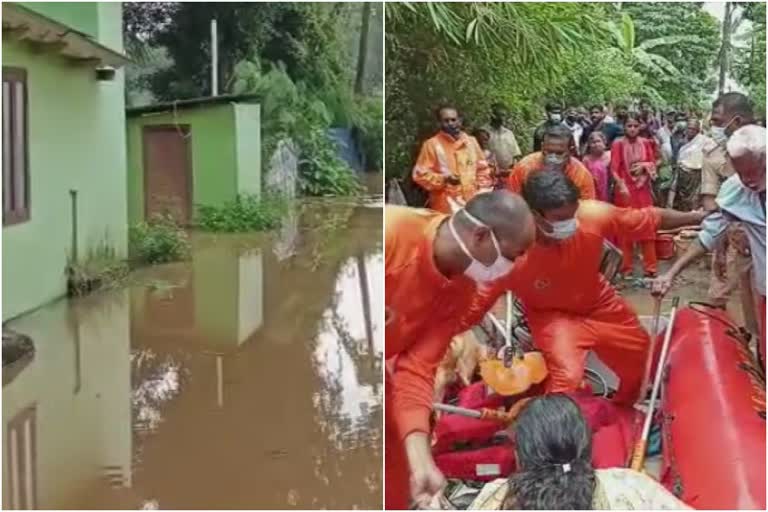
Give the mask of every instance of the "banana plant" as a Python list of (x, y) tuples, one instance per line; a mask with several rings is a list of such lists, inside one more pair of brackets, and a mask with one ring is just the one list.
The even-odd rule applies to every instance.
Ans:
[(684, 42), (699, 42), (699, 37), (692, 35), (680, 35), (655, 38), (646, 40), (637, 45), (634, 22), (628, 14), (622, 13), (620, 25), (609, 21), (608, 28), (613, 37), (614, 49), (619, 51), (637, 71), (654, 73), (674, 77), (680, 76), (679, 70), (666, 58), (652, 51), (657, 47), (669, 46)]

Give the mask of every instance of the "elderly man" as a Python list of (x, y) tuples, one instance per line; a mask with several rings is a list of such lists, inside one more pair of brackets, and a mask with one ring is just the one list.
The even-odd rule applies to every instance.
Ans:
[[(742, 93), (731, 92), (721, 96), (713, 103), (710, 122), (711, 130), (711, 137), (703, 147), (702, 178), (700, 194), (700, 203), (705, 210), (715, 212), (718, 208), (715, 199), (723, 182), (735, 173), (726, 156), (726, 144), (730, 136), (741, 127), (753, 123), (754, 119), (752, 102)], [(739, 290), (745, 323), (748, 329), (755, 333), (759, 332), (759, 325), (756, 318), (754, 296), (752, 291), (751, 260), (748, 241), (745, 233), (739, 222), (729, 224), (727, 236), (716, 247), (713, 255), (712, 272), (708, 294), (709, 302), (724, 308), (732, 292)]]
[(579, 189), (580, 199), (595, 199), (596, 195), (594, 179), (591, 174), (579, 160), (571, 156), (570, 147), (572, 140), (572, 134), (569, 128), (563, 125), (555, 125), (547, 128), (544, 134), (542, 151), (533, 153), (527, 156), (515, 165), (508, 179), (507, 186), (508, 190), (520, 194), (528, 176), (533, 173), (545, 170), (554, 170), (565, 174)]
[(701, 181), (701, 171), (703, 163), (703, 146), (711, 140), (701, 133), (700, 121), (696, 119), (688, 119), (686, 136), (687, 141), (680, 149), (677, 162), (678, 168), (677, 197), (678, 199), (676, 209), (686, 211), (697, 208)]
[(492, 106), (490, 122), (484, 129), (489, 133), (490, 137), (488, 144), (488, 148), (496, 159), (499, 171), (505, 175), (522, 154), (514, 134), (506, 125), (509, 115), (507, 108), (502, 103), (496, 103)]
[(748, 238), (753, 270), (753, 285), (759, 297), (758, 316), (761, 324), (759, 351), (763, 366), (765, 365), (766, 265), (765, 255), (766, 249), (765, 231), (766, 227), (766, 154), (765, 149), (766, 129), (755, 125), (749, 125), (735, 131), (728, 141), (726, 147), (728, 160), (735, 170), (735, 174), (724, 182), (715, 200), (719, 210), (705, 219), (698, 239), (682, 257), (678, 259), (666, 273), (655, 280), (652, 287), (654, 293), (664, 295), (670, 288), (675, 276), (695, 260), (714, 248), (716, 244), (726, 237), (729, 224), (736, 221), (741, 222)]
[(511, 271), (513, 261), (533, 242), (535, 230), (532, 214), (522, 198), (503, 190), (476, 195), (464, 208), (451, 215), (426, 210), (389, 206), (385, 212), (385, 271), (386, 341), (385, 416), (386, 510), (408, 508), (410, 498), (424, 506), (446, 483), (432, 458), (428, 434), (436, 369), (453, 337), (480, 321), (493, 303), (488, 297), (495, 283)]
[(439, 107), (436, 113), (440, 128), (438, 133), (423, 143), (422, 147), (412, 173), (413, 181), (429, 193), (428, 206), (432, 209), (445, 213), (451, 213), (449, 197), (462, 204), (470, 199), (481, 189), (493, 187), (493, 180), (483, 152), (475, 138), (462, 131), (462, 120), (457, 109), (449, 105)]

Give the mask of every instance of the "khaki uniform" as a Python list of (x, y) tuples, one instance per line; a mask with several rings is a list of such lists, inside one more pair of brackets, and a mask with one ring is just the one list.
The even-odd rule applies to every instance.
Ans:
[[(713, 255), (711, 279), (708, 293), (709, 301), (715, 305), (725, 306), (729, 298), (734, 291), (740, 288), (741, 300), (744, 318), (747, 328), (757, 333), (758, 326), (756, 318), (754, 297), (752, 287), (751, 271), (752, 263), (748, 241), (740, 223), (733, 223), (728, 229), (727, 244), (718, 247)], [(703, 159), (701, 181), (701, 195), (708, 195), (717, 196), (723, 182), (729, 177), (734, 174), (734, 170), (727, 160), (725, 148), (711, 139), (703, 147)], [(727, 271), (725, 279), (721, 279), (716, 273), (716, 267), (715, 263), (717, 259), (725, 259)]]

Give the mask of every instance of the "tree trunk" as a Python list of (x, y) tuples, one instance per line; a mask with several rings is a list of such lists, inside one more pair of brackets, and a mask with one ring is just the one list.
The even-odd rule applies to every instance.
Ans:
[(725, 12), (722, 30), (722, 38), (719, 59), (719, 71), (718, 92), (719, 96), (725, 93), (725, 84), (728, 71), (731, 31), (732, 27), (731, 24), (732, 22), (733, 6), (731, 2), (727, 2), (725, 5)]
[(356, 77), (354, 89), (356, 94), (362, 94), (365, 71), (365, 65), (367, 54), (369, 27), (372, 2), (364, 2), (362, 6), (361, 15), (362, 22), (361, 26), (358, 51)]

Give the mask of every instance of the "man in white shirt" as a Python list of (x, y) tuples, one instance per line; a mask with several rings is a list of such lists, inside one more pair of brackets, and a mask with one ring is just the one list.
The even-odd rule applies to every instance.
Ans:
[(522, 154), (513, 132), (505, 126), (509, 116), (508, 111), (502, 103), (497, 103), (492, 106), (490, 121), (489, 125), (484, 128), (490, 135), (490, 139), (488, 144), (488, 148), (495, 157), (497, 164), (499, 173), (502, 174), (502, 178), (508, 174), (510, 169), (522, 155)]

